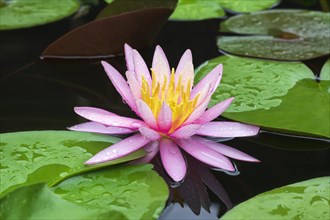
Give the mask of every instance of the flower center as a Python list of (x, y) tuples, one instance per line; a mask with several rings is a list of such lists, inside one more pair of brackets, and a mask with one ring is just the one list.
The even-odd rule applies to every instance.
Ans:
[(142, 77), (141, 97), (144, 102), (149, 106), (155, 117), (157, 119), (163, 103), (165, 102), (170, 108), (172, 111), (172, 124), (171, 128), (168, 133), (175, 131), (190, 115), (196, 107), (197, 102), (199, 95), (192, 99), (191, 99), (190, 95), (191, 89), (191, 83), (189, 79), (186, 83), (182, 81), (182, 76), (180, 75), (176, 83), (175, 81), (174, 74), (174, 69), (172, 69), (170, 80), (165, 75), (162, 84), (161, 79), (157, 79), (155, 74), (152, 69), (152, 83), (151, 88), (146, 80)]

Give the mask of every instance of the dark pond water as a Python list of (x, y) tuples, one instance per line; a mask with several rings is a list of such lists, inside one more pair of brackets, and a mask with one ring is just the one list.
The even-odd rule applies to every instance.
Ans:
[[(39, 60), (39, 55), (53, 41), (74, 27), (91, 19), (99, 8), (94, 8), (91, 14), (76, 21), (66, 20), (44, 26), (22, 30), (1, 32), (1, 51), (0, 55), (1, 67), (1, 132), (10, 132), (28, 130), (64, 129), (83, 120), (73, 113), (73, 106), (95, 106), (128, 116), (132, 116), (130, 111), (114, 89), (100, 65), (100, 60)], [(259, 159), (262, 163), (235, 162), (241, 174), (234, 176), (218, 171), (211, 171), (226, 192), (232, 204), (237, 204), (259, 193), (284, 185), (321, 176), (329, 175), (329, 144), (328, 140), (307, 139), (262, 132), (257, 137), (245, 138), (237, 138), (226, 142), (227, 145), (235, 147)], [(193, 53), (195, 68), (206, 60), (221, 55), (216, 46), (216, 39), (218, 27), (220, 20), (210, 20), (197, 22), (168, 22), (158, 36), (152, 47), (140, 51), (142, 55), (150, 66), (155, 45), (160, 44), (167, 55), (172, 66), (176, 66), (182, 53), (189, 47)], [(227, 210), (222, 200), (230, 206), (228, 199), (224, 193), (221, 201), (211, 190), (207, 190), (212, 201), (211, 214), (203, 210), (199, 216), (194, 215), (187, 206), (181, 208), (178, 204), (168, 206), (161, 219), (216, 219)], [(184, 200), (197, 212), (201, 205), (200, 200), (187, 195), (184, 189), (175, 189), (180, 192)], [(125, 63), (123, 55), (106, 60), (123, 73), (125, 69)], [(320, 58), (306, 63), (313, 68), (316, 75), (325, 59)], [(191, 192), (198, 188), (205, 190), (203, 186), (193, 181), (180, 187), (183, 188), (189, 186), (187, 190)], [(304, 8), (292, 1), (278, 6), (278, 8)], [(311, 149), (315, 148), (324, 150), (314, 150), (294, 151), (280, 150), (286, 147)], [(199, 166), (196, 161), (191, 160), (192, 177), (196, 176), (194, 166)], [(319, 4), (315, 4), (313, 9), (320, 10)], [(174, 199), (179, 200), (174, 192)], [(158, 164), (157, 157), (153, 163)]]

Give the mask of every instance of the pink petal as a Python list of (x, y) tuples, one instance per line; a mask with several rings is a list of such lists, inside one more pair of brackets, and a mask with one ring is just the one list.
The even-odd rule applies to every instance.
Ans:
[(149, 107), (144, 101), (140, 99), (141, 100), (137, 100), (136, 104), (137, 104), (138, 111), (140, 116), (144, 121), (144, 122), (152, 128), (157, 128), (157, 123), (153, 113)]
[(133, 72), (127, 71), (126, 70), (126, 75), (127, 81), (129, 85), (131, 91), (135, 99), (136, 100), (141, 98), (141, 88), (138, 81), (137, 80)]
[(76, 131), (91, 132), (107, 134), (126, 134), (135, 132), (136, 131), (126, 128), (120, 127), (108, 126), (95, 122), (88, 122), (84, 123), (78, 124), (68, 128), (70, 130)]
[[(196, 121), (202, 116), (206, 109), (209, 103), (210, 99), (209, 97), (208, 99), (203, 102), (205, 103), (203, 103), (194, 110), (188, 118), (183, 124), (184, 125), (190, 124)], [(197, 124), (202, 124), (200, 123), (194, 123)]]
[(253, 162), (260, 162), (259, 160), (247, 154), (229, 146), (219, 143), (200, 137), (195, 136), (195, 140), (197, 140), (204, 145), (212, 149), (225, 156), (239, 160)]
[(158, 132), (154, 131), (154, 130), (147, 127), (140, 127), (139, 130), (142, 135), (147, 138), (154, 141), (158, 140), (161, 137)]
[(202, 114), (200, 118), (199, 118), (193, 123), (203, 124), (207, 123), (213, 120), (223, 113), (229, 106), (233, 100), (235, 98), (233, 97), (231, 98), (229, 98), (221, 102), (204, 112), (204, 114)]
[(199, 160), (214, 167), (215, 167), (231, 171), (234, 171), (235, 169), (232, 164), (230, 160), (226, 157), (220, 154), (214, 150), (209, 148), (202, 144), (197, 140), (192, 137), (193, 138), (183, 140), (181, 139), (176, 139), (175, 141), (181, 148), (194, 157)]
[(144, 150), (148, 152), (149, 153), (145, 156), (141, 158), (135, 160), (129, 163), (130, 164), (140, 164), (149, 163), (155, 156), (158, 153), (159, 149), (159, 141), (153, 141), (155, 142), (151, 142), (144, 146)]
[(155, 73), (157, 77), (156, 78), (157, 82), (159, 82), (162, 87), (164, 80), (165, 75), (168, 81), (170, 78), (170, 68), (169, 63), (164, 52), (161, 47), (157, 45), (154, 53), (152, 65), (152, 69)]
[(200, 81), (193, 89), (191, 93), (191, 97), (193, 98), (200, 93), (200, 92), (205, 86), (211, 82), (212, 83), (211, 86), (212, 90), (210, 91), (213, 91), (215, 87), (215, 85), (217, 86), (221, 80), (222, 70), (223, 69), (222, 64), (220, 64), (217, 66)]
[(181, 139), (186, 139), (194, 135), (199, 129), (201, 125), (195, 124), (191, 124), (183, 126), (172, 133), (170, 135), (171, 137)]
[(135, 135), (127, 138), (101, 151), (84, 163), (87, 164), (93, 164), (105, 162), (120, 158), (121, 157), (125, 156), (139, 149), (150, 142), (150, 139), (145, 138), (145, 137), (140, 134)]
[[(175, 74), (175, 82), (177, 83), (180, 76), (182, 77), (182, 81), (186, 86), (188, 83), (189, 80), (191, 84), (190, 83), (191, 87), (192, 87), (194, 80), (194, 68), (192, 60), (192, 54), (190, 50), (188, 48), (182, 56), (177, 67)], [(185, 88), (186, 90), (186, 87)]]
[(130, 106), (133, 111), (136, 111), (136, 105), (135, 100), (126, 81), (125, 80), (118, 71), (105, 61), (103, 61), (101, 62), (107, 74), (111, 81), (114, 86), (126, 103)]
[(187, 169), (186, 165), (185, 160), (182, 155), (179, 148), (178, 147), (173, 141), (167, 138), (162, 138), (160, 142), (160, 154), (163, 166), (170, 177), (175, 181), (180, 181), (185, 177)]
[(256, 126), (241, 123), (235, 122), (209, 122), (209, 123), (202, 125), (196, 134), (201, 135), (217, 137), (237, 137), (252, 136), (258, 134), (260, 128)]
[(163, 102), (161, 109), (158, 115), (158, 119), (157, 120), (158, 126), (161, 131), (168, 132), (171, 127), (172, 123), (172, 111), (171, 109), (166, 102)]
[(144, 78), (148, 83), (151, 87), (151, 78), (149, 70), (144, 60), (137, 50), (133, 50), (134, 66), (135, 73), (137, 74), (137, 80), (141, 83), (140, 80), (143, 78), (139, 79), (138, 77), (143, 76)]
[(209, 101), (211, 98), (212, 92), (211, 94), (212, 90), (212, 84), (211, 82), (207, 84), (206, 84), (204, 88), (200, 90), (199, 94), (199, 98), (198, 98), (196, 106), (200, 106), (201, 105), (207, 101)]
[(126, 64), (128, 71), (133, 72), (134, 72), (134, 67), (133, 52), (133, 48), (131, 47), (127, 44), (124, 45), (124, 50), (125, 54)]
[(75, 107), (74, 110), (77, 114), (83, 117), (92, 121), (100, 123), (111, 126), (122, 127), (128, 128), (133, 130), (137, 130), (137, 128), (145, 124), (141, 121), (136, 119), (119, 116), (101, 109), (90, 107)]

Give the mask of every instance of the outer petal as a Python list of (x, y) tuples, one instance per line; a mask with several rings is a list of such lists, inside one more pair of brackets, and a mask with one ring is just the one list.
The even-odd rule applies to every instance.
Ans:
[(117, 70), (105, 61), (103, 61), (101, 62), (106, 72), (112, 83), (116, 89), (125, 101), (131, 108), (134, 111), (136, 111), (136, 105), (135, 100), (127, 83), (125, 80)]
[(151, 110), (147, 104), (142, 100), (141, 99), (136, 101), (138, 110), (140, 116), (144, 121), (147, 124), (152, 128), (157, 128), (157, 123), (155, 118)]
[(187, 168), (186, 165), (185, 161), (178, 147), (172, 140), (166, 138), (162, 138), (160, 142), (160, 154), (163, 165), (166, 171), (171, 178), (175, 181), (180, 181), (185, 177)]
[(171, 137), (181, 139), (186, 139), (192, 136), (197, 132), (201, 125), (195, 124), (188, 124), (190, 125), (183, 126), (172, 133), (170, 135)]
[(202, 125), (196, 134), (201, 135), (217, 137), (238, 137), (251, 136), (256, 135), (259, 131), (260, 128), (256, 126), (241, 123), (235, 122), (209, 122), (209, 123)]
[(214, 167), (215, 167), (231, 171), (234, 171), (235, 169), (232, 164), (230, 160), (226, 157), (220, 154), (214, 150), (207, 147), (196, 140), (195, 140), (193, 136), (192, 138), (183, 140), (179, 139), (175, 140), (175, 141), (181, 148), (194, 157), (199, 160)]
[(70, 130), (87, 132), (91, 132), (107, 134), (126, 134), (135, 132), (136, 131), (127, 128), (111, 126), (106, 126), (102, 124), (95, 122), (88, 122), (84, 123), (78, 124), (68, 128)]
[(130, 89), (135, 99), (136, 100), (141, 98), (141, 88), (138, 81), (137, 80), (133, 72), (127, 71), (126, 70), (126, 75), (127, 81), (130, 87)]
[(128, 164), (136, 164), (149, 163), (155, 156), (158, 153), (159, 149), (159, 141), (155, 141), (148, 143), (143, 149), (149, 153), (147, 155), (143, 157), (133, 161)]
[(162, 131), (166, 132), (170, 130), (172, 123), (172, 111), (171, 109), (166, 102), (163, 102), (160, 112), (159, 112), (157, 121), (159, 129)]
[(131, 47), (127, 44), (124, 45), (124, 50), (125, 54), (126, 64), (128, 71), (134, 72), (134, 67), (133, 52), (133, 48)]
[(142, 75), (151, 87), (151, 78), (149, 70), (145, 62), (142, 57), (137, 50), (133, 50), (134, 66), (135, 73), (137, 74), (137, 81), (138, 79), (139, 83), (142, 83), (142, 80), (141, 82), (139, 81), (143, 79), (139, 77), (142, 77)]
[(147, 127), (140, 127), (139, 130), (142, 135), (147, 138), (154, 141), (158, 140), (161, 136), (157, 133), (159, 132), (154, 131), (154, 130)]
[(215, 85), (217, 86), (219, 83), (221, 79), (222, 73), (222, 68), (223, 70), (222, 64), (220, 64), (217, 66), (200, 81), (193, 89), (191, 93), (191, 97), (194, 98), (209, 82), (213, 83), (211, 85), (212, 91), (216, 88)]
[(151, 140), (146, 138), (140, 134), (135, 135), (127, 138), (101, 151), (84, 163), (87, 164), (93, 164), (105, 162), (113, 160), (127, 155), (137, 150), (150, 142)]
[(203, 124), (207, 123), (213, 120), (223, 113), (229, 106), (233, 100), (234, 98), (235, 97), (231, 97), (221, 102), (204, 112), (194, 123)]
[(161, 84), (159, 85), (163, 85), (165, 75), (168, 81), (170, 78), (170, 68), (169, 63), (164, 52), (160, 46), (158, 45), (157, 44), (153, 58), (152, 67), (152, 69), (155, 73), (157, 77), (156, 76), (156, 80)]
[[(185, 52), (182, 56), (177, 67), (175, 74), (175, 82), (177, 83), (180, 76), (182, 77), (182, 81), (186, 86), (188, 83), (189, 80), (191, 85), (190, 90), (192, 86), (194, 81), (194, 68), (192, 60), (192, 55), (191, 50), (187, 49)], [(184, 87), (185, 89), (187, 88), (185, 87)]]
[(195, 140), (197, 140), (204, 145), (216, 151), (221, 154), (226, 156), (232, 158), (239, 160), (253, 162), (260, 162), (259, 160), (251, 156), (232, 147), (226, 145), (209, 140), (205, 139), (206, 138), (198, 137), (196, 135)]
[(111, 126), (123, 127), (128, 128), (132, 130), (136, 130), (140, 127), (144, 125), (144, 122), (141, 121), (136, 119), (119, 116), (101, 109), (90, 107), (75, 107), (74, 110), (77, 114), (83, 117), (92, 121), (100, 123)]

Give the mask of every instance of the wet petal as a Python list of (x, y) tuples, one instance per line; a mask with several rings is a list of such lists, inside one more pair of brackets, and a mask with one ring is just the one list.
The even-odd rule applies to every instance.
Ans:
[(205, 103), (203, 103), (194, 110), (188, 118), (183, 124), (184, 125), (190, 124), (194, 122), (194, 123), (196, 124), (200, 124), (202, 123), (195, 123), (195, 120), (196, 121), (203, 115), (209, 103), (210, 99), (209, 97), (208, 99), (203, 102)]
[(195, 140), (197, 140), (201, 143), (210, 148), (225, 156), (235, 159), (244, 161), (253, 162), (260, 162), (259, 160), (251, 156), (232, 147), (226, 145), (209, 140), (205, 139), (206, 138), (198, 137), (196, 135)]
[[(194, 68), (192, 60), (192, 55), (191, 50), (187, 49), (185, 52), (182, 56), (177, 67), (175, 74), (175, 82), (177, 83), (180, 76), (183, 78), (181, 79), (184, 85), (187, 85), (189, 80), (190, 82), (191, 88), (194, 81)], [(186, 86), (184, 87), (186, 90)]]
[(217, 86), (220, 82), (222, 74), (222, 68), (223, 70), (222, 64), (220, 64), (217, 66), (200, 81), (193, 89), (191, 93), (191, 97), (193, 98), (200, 93), (200, 92), (207, 84), (211, 82), (211, 91), (213, 91), (215, 87), (215, 85)]
[(125, 54), (126, 64), (128, 71), (133, 72), (134, 72), (134, 65), (133, 52), (133, 48), (131, 47), (127, 44), (124, 45), (124, 50)]
[(128, 85), (126, 81), (116, 69), (106, 62), (104, 61), (101, 62), (106, 72), (112, 83), (125, 102), (130, 106), (133, 111), (136, 111), (136, 105), (135, 100)]
[(197, 132), (196, 134), (201, 135), (217, 137), (237, 137), (252, 136), (258, 134), (260, 128), (256, 126), (241, 123), (235, 122), (208, 122), (210, 123), (203, 124)]
[(187, 168), (186, 165), (185, 160), (182, 155), (179, 148), (178, 147), (172, 140), (165, 138), (164, 138), (160, 140), (160, 154), (163, 166), (170, 177), (175, 181), (180, 181), (185, 177)]
[(166, 102), (163, 102), (161, 109), (158, 115), (158, 119), (157, 120), (158, 126), (161, 131), (168, 132), (171, 127), (172, 123), (172, 111), (171, 109)]
[(214, 150), (209, 148), (202, 144), (197, 140), (195, 140), (193, 136), (192, 138), (188, 139), (176, 139), (175, 141), (181, 148), (194, 157), (199, 160), (214, 167), (215, 167), (231, 171), (234, 171), (235, 169), (230, 160), (226, 157), (220, 154)]
[(147, 127), (140, 127), (139, 130), (142, 135), (147, 138), (154, 141), (158, 140), (160, 137), (159, 133), (155, 131), (154, 130)]
[(138, 164), (149, 163), (155, 156), (158, 153), (159, 149), (159, 141), (154, 141), (149, 143), (143, 147), (146, 152), (148, 152), (149, 153), (145, 156), (141, 158), (135, 160), (129, 163), (130, 164)]
[(157, 76), (157, 81), (161, 84), (159, 85), (163, 85), (165, 75), (168, 81), (170, 78), (170, 68), (169, 63), (164, 52), (161, 47), (157, 45), (154, 53), (152, 65), (152, 69), (155, 73)]
[(111, 126), (115, 126), (128, 128), (133, 130), (137, 130), (137, 128), (145, 124), (141, 121), (136, 119), (125, 117), (119, 116), (110, 112), (101, 109), (90, 107), (75, 107), (74, 110), (77, 114), (83, 117), (92, 121)]
[(140, 134), (135, 135), (127, 138), (101, 151), (84, 163), (87, 164), (93, 164), (105, 162), (109, 161), (114, 160), (127, 155), (139, 149), (149, 143), (151, 140), (146, 138)]
[(157, 128), (157, 123), (153, 113), (149, 107), (144, 101), (140, 99), (141, 100), (137, 100), (137, 106), (140, 117), (144, 120), (144, 122), (150, 126), (152, 128)]
[(151, 86), (151, 78), (149, 70), (144, 60), (137, 50), (133, 50), (134, 66), (135, 73), (137, 74), (137, 79), (141, 86), (142, 80), (143, 79), (139, 77), (141, 76), (142, 78), (142, 75), (147, 82), (148, 82), (149, 86)]
[(170, 135), (171, 137), (176, 138), (182, 139), (186, 139), (194, 135), (199, 129), (201, 125), (197, 124), (188, 124), (190, 125), (183, 126), (172, 133)]
[(88, 122), (84, 123), (78, 124), (68, 128), (70, 130), (76, 131), (91, 132), (107, 134), (126, 134), (135, 132), (136, 131), (127, 128), (111, 126), (106, 126), (106, 125), (95, 122)]
[(193, 123), (203, 124), (207, 123), (213, 120), (223, 113), (229, 106), (233, 100), (234, 99), (233, 97), (228, 99), (227, 99), (219, 103), (206, 111), (202, 114), (200, 118), (199, 118)]
[(136, 100), (141, 98), (141, 88), (138, 81), (137, 80), (133, 72), (127, 71), (126, 70), (126, 75), (127, 81), (129, 85), (131, 91), (133, 95)]

